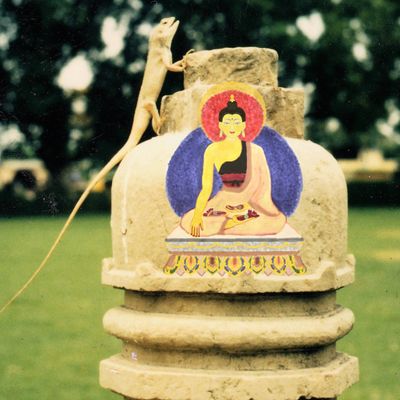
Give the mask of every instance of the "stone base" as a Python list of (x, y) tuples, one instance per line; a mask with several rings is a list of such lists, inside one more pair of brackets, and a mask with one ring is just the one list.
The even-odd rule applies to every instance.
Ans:
[(137, 399), (182, 400), (294, 400), (315, 398), (316, 399), (333, 399), (358, 380), (358, 359), (342, 353), (337, 353), (337, 357), (322, 367), (292, 370), (240, 371), (189, 369), (158, 367), (138, 364), (119, 355), (103, 360), (100, 364), (100, 383), (102, 387), (118, 393), (128, 398)]
[(148, 262), (138, 263), (133, 270), (125, 269), (123, 265), (116, 265), (113, 258), (103, 259), (102, 278), (102, 283), (111, 286), (131, 290), (179, 292), (191, 292), (195, 293), (204, 292), (229, 293), (261, 293), (296, 292), (318, 292), (340, 288), (354, 282), (355, 258), (349, 254), (344, 265), (337, 265), (329, 261), (323, 261), (317, 266), (307, 266), (307, 273), (287, 275), (273, 273), (269, 276), (264, 273), (236, 276), (226, 274), (222, 277), (218, 274), (206, 274), (202, 276), (195, 274), (185, 274), (181, 277), (177, 274), (167, 274), (158, 266)]
[[(254, 353), (267, 350), (272, 351), (294, 349), (301, 351), (320, 346), (326, 346), (334, 343), (349, 332), (353, 326), (354, 318), (353, 313), (348, 309), (337, 306), (333, 311), (324, 313), (315, 313), (310, 315), (262, 317), (226, 316), (218, 315), (214, 316), (197, 314), (187, 315), (187, 312), (152, 312), (133, 310), (123, 306), (108, 310), (103, 319), (104, 328), (110, 334), (123, 340), (149, 349), (187, 350), (208, 352), (217, 350), (221, 352), (240, 353), (249, 352)], [(187, 366), (192, 366), (189, 358)]]

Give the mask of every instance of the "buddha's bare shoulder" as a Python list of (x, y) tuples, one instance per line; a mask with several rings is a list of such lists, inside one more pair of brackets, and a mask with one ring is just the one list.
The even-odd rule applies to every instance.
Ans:
[(217, 153), (221, 147), (220, 142), (213, 142), (206, 148), (205, 152), (211, 155)]
[(219, 142), (214, 142), (207, 146), (207, 147), (205, 151), (204, 156), (207, 159), (214, 159), (218, 153), (219, 148), (218, 143)]
[(263, 154), (263, 150), (262, 147), (254, 143), (250, 143), (250, 148), (252, 152), (252, 153), (257, 154)]

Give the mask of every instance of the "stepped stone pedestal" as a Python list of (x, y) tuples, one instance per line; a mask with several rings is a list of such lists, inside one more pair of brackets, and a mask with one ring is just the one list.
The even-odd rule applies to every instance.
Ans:
[[(161, 114), (163, 135), (143, 143), (130, 152), (121, 164), (114, 178), (112, 192), (112, 226), (113, 256), (103, 261), (102, 282), (125, 291), (125, 304), (108, 311), (104, 317), (104, 330), (122, 341), (122, 352), (100, 363), (100, 385), (118, 393), (126, 399), (195, 400), (267, 400), (335, 399), (358, 379), (358, 359), (336, 351), (336, 341), (348, 333), (353, 326), (354, 316), (350, 310), (336, 304), (336, 290), (354, 281), (354, 257), (347, 254), (347, 192), (343, 173), (334, 158), (321, 147), (303, 138), (303, 92), (277, 87), (277, 53), (271, 49), (238, 48), (197, 52), (188, 56), (184, 90), (163, 98)], [(165, 179), (168, 162), (183, 138), (198, 126), (198, 103), (210, 84), (233, 80), (255, 85), (264, 97), (267, 107), (267, 124), (283, 135), (298, 158), (303, 176), (303, 190), (299, 206), (280, 235), (241, 238), (226, 236), (194, 239), (177, 228), (179, 220), (170, 207), (166, 196)], [(210, 251), (210, 246), (219, 250), (217, 260)]]
[(303, 274), (307, 271), (299, 254), (303, 240), (287, 223), (280, 233), (275, 235), (250, 236), (228, 235), (214, 235), (210, 237), (193, 238), (180, 227), (176, 228), (166, 239), (168, 249), (170, 256), (164, 268), (164, 273), (181, 275), (186, 274), (196, 274), (202, 276), (211, 274), (236, 276), (255, 274), (264, 274), (268, 276), (272, 274), (281, 275)]

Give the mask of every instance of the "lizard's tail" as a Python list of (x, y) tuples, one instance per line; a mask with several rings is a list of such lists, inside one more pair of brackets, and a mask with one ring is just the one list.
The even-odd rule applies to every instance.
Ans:
[(27, 281), (11, 298), (0, 310), (0, 314), (6, 310), (29, 286), (44, 267), (60, 242), (67, 229), (84, 202), (96, 184), (103, 178), (121, 161), (131, 148), (132, 148), (136, 145), (136, 141), (133, 142), (129, 140), (111, 159), (91, 181), (82, 194), (75, 205), (63, 227), (51, 247), (47, 254), (39, 266)]

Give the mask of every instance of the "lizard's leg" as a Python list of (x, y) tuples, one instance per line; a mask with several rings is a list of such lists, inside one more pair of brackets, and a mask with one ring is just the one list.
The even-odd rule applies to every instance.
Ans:
[(176, 62), (171, 64), (169, 60), (163, 60), (164, 63), (168, 71), (175, 72), (183, 72), (187, 65), (186, 60), (186, 56), (191, 53), (195, 51), (194, 49), (190, 49), (184, 56), (181, 60), (177, 61)]
[(161, 119), (155, 102), (153, 101), (145, 101), (143, 107), (150, 113), (152, 117), (152, 127), (156, 134), (159, 135), (159, 133), (161, 125)]
[(174, 63), (165, 65), (168, 71), (175, 72), (183, 72), (186, 66), (184, 62), (184, 59), (182, 59)]

